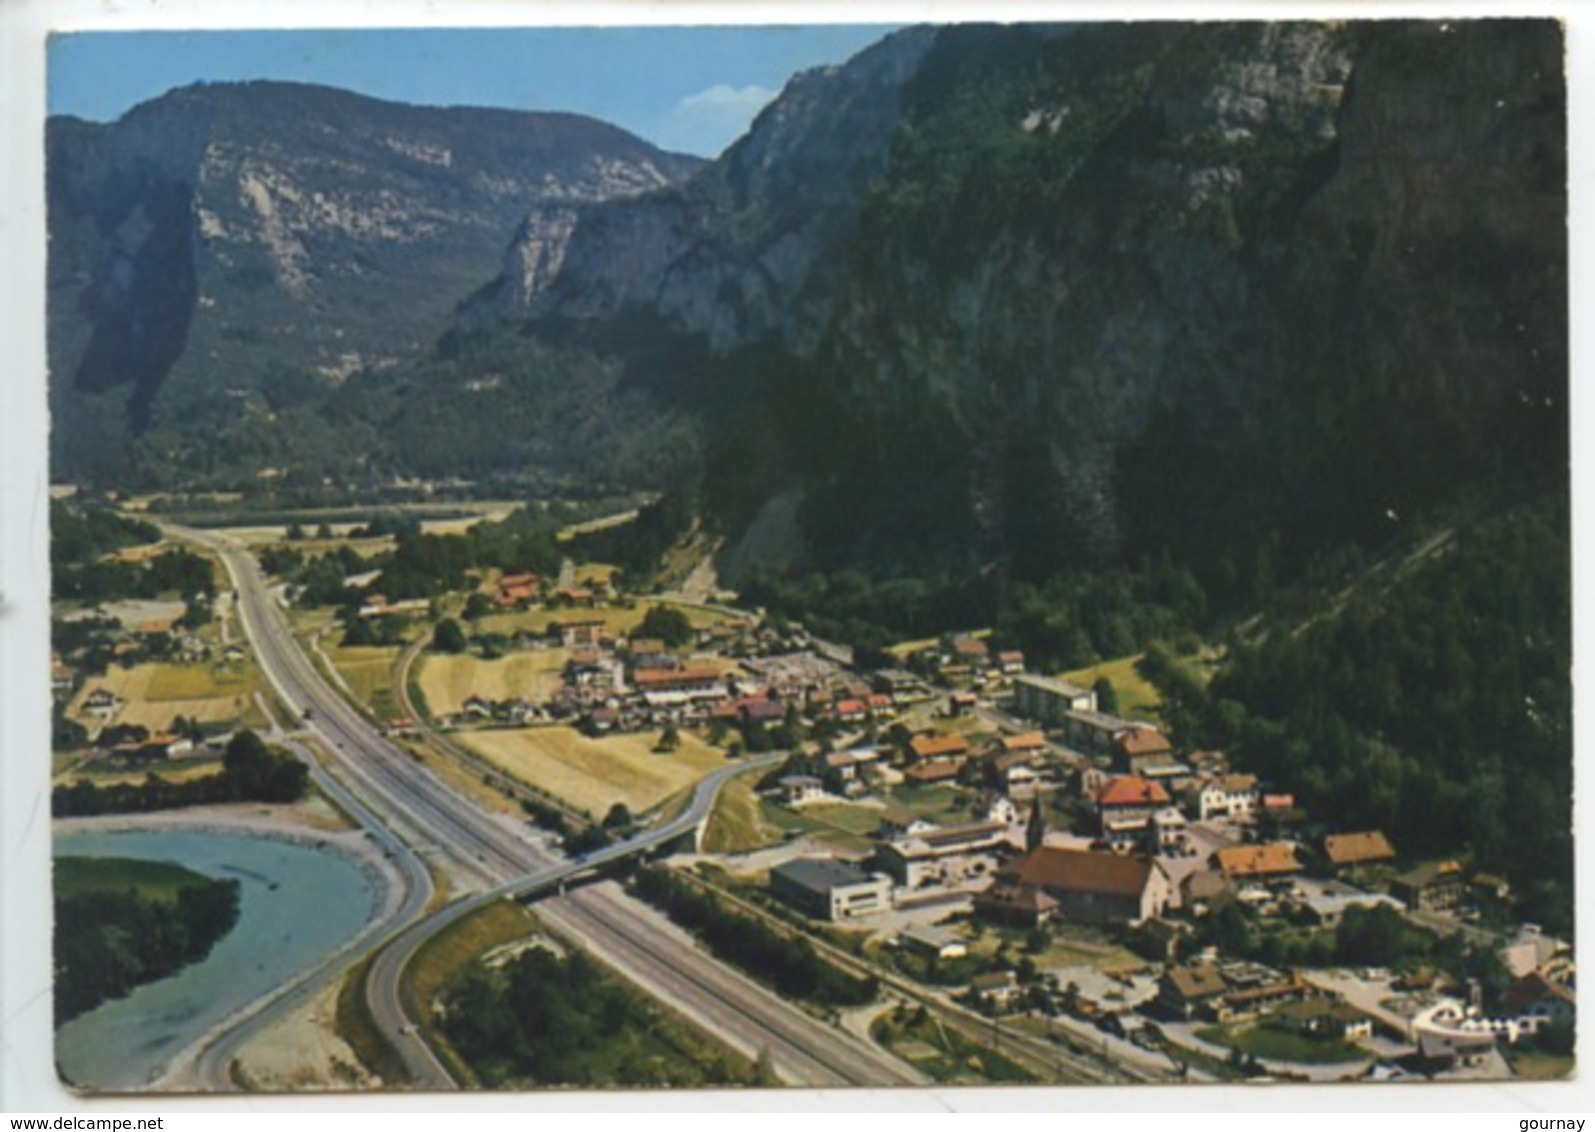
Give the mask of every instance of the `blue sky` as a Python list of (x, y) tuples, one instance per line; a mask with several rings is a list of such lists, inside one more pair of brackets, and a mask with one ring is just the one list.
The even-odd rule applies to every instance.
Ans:
[(795, 27), (578, 28), (136, 32), (90, 32), (52, 37), (48, 54), (49, 110), (104, 122), (170, 89), (198, 81), (293, 80), (340, 87), (391, 100), (432, 105), (470, 105), (579, 112), (612, 122), (668, 149), (713, 156), (735, 139), (796, 70), (842, 61), (892, 30), (880, 25), (815, 25)]

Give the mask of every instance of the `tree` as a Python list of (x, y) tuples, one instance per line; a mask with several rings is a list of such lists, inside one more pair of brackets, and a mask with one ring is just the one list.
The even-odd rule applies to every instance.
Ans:
[(474, 621), (492, 612), (493, 608), (492, 602), (484, 593), (474, 592), (467, 598), (463, 613), (464, 618), (469, 621)]
[(643, 619), (636, 633), (638, 637), (656, 638), (670, 648), (677, 648), (690, 644), (694, 636), (690, 620), (681, 610), (665, 605), (653, 605)]
[(445, 618), (438, 623), (434, 632), (432, 644), (435, 649), (453, 654), (465, 653), (469, 646), (468, 639), (458, 622), (452, 618)]
[(672, 752), (679, 748), (681, 740), (679, 732), (674, 724), (669, 724), (663, 730), (654, 750), (664, 753)]
[(623, 803), (617, 802), (610, 809), (603, 822), (604, 828), (610, 830), (621, 830), (629, 828), (635, 823), (629, 808)]
[(1099, 711), (1110, 715), (1119, 713), (1119, 702), (1115, 686), (1106, 675), (1101, 675), (1096, 680), (1093, 685)]

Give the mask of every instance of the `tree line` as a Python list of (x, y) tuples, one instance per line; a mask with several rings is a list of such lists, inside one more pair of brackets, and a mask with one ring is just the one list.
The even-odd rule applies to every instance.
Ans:
[(55, 1021), (58, 1026), (108, 1000), (121, 997), (139, 985), (162, 978), (207, 956), (213, 947), (238, 921), (239, 885), (237, 880), (205, 880), (179, 890), (174, 900), (153, 899), (134, 890), (83, 892), (55, 899), (54, 957)]
[(177, 782), (149, 773), (143, 782), (97, 785), (83, 778), (52, 790), (52, 815), (59, 817), (141, 812), (200, 805), (247, 801), (282, 803), (298, 801), (303, 797), (308, 783), (308, 766), (290, 754), (270, 749), (253, 731), (243, 730), (233, 736), (224, 753), (222, 771), (217, 775)]
[(673, 920), (701, 937), (715, 955), (768, 982), (781, 994), (839, 1008), (873, 1002), (879, 988), (876, 978), (853, 976), (822, 959), (809, 941), (778, 933), (760, 921), (725, 908), (718, 899), (701, 892), (660, 866), (641, 869), (636, 876), (636, 894), (665, 912)]
[(1313, 620), (1279, 623), (1252, 644), (1236, 643), (1223, 670), (1206, 689), (1156, 649), (1148, 652), (1144, 671), (1163, 692), (1165, 718), (1185, 746), (1228, 748), (1237, 764), (1294, 793), (1310, 812), (1331, 816), (1344, 828), (1384, 828), (1404, 855), (1459, 854), (1512, 881), (1521, 912), (1555, 930), (1570, 930), (1572, 903), (1571, 577), (1568, 516), (1565, 495), (1459, 530), (1452, 546), (1390, 566)]
[(444, 1034), (490, 1088), (512, 1084), (563, 1085), (701, 1086), (748, 1083), (721, 1059), (697, 1065), (688, 1057), (663, 1058), (647, 1046), (671, 1041), (655, 1014), (578, 950), (563, 958), (541, 947), (531, 947), (497, 971), (478, 961), (448, 993), (443, 1020)]

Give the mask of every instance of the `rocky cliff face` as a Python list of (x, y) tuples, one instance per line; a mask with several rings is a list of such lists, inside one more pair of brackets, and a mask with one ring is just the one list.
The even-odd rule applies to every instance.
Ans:
[(1551, 23), (1519, 23), (1086, 28), (1049, 42), (1014, 30), (993, 59), (1023, 79), (950, 87), (940, 76), (972, 63), (951, 35), (915, 81), (894, 161), (865, 216), (843, 300), (818, 357), (862, 427), (847, 483), (895, 482), (881, 494), (884, 521), (915, 495), (898, 421), (932, 418), (958, 456), (938, 498), (957, 500), (968, 544), (990, 559), (1052, 561), (1183, 541), (1217, 552), (1268, 524), (1297, 539), (1365, 533), (1478, 477), (1556, 466), (1566, 427), (1565, 129), (1559, 31)]
[[(266, 455), (284, 413), (313, 401), (360, 370), (393, 366), (429, 348), (448, 324), (457, 300), (488, 274), (518, 221), (543, 232), (546, 262), (557, 266), (562, 242), (557, 217), (571, 206), (664, 187), (700, 166), (696, 159), (666, 154), (612, 127), (576, 116), (398, 106), (324, 88), (257, 83), (185, 88), (136, 109), (111, 126), (53, 120), (49, 133), (53, 401), (56, 464), (66, 476), (125, 468), (130, 446), (198, 471), (218, 429), (244, 428)], [(188, 434), (202, 422), (209, 433), (200, 446)]]
[[(931, 558), (951, 565), (1010, 564), (1023, 573), (1173, 546), (1211, 556), (1269, 530), (1289, 543), (1360, 536), (1481, 482), (1565, 473), (1566, 397), (1565, 119), (1560, 29), (1550, 21), (1356, 24), (1225, 24), (962, 27), (900, 35), (837, 71), (798, 80), (727, 156), (679, 188), (581, 212), (561, 269), (532, 294), (544, 327), (645, 316), (719, 356), (693, 394), (707, 403), (737, 514), (765, 499), (799, 525), (813, 562)], [(782, 388), (770, 388), (770, 342), (797, 368)]]
[(516, 260), (505, 273), (505, 289), (530, 297), (529, 314), (543, 319), (596, 323), (645, 310), (675, 331), (704, 337), (716, 351), (724, 353), (770, 333), (797, 344), (811, 343), (829, 316), (833, 274), (873, 182), (882, 174), (897, 124), (899, 94), (933, 39), (929, 29), (916, 29), (890, 37), (844, 65), (800, 73), (723, 157), (681, 186), (612, 206), (579, 211), (560, 270), (548, 274), (541, 255), (524, 271)]

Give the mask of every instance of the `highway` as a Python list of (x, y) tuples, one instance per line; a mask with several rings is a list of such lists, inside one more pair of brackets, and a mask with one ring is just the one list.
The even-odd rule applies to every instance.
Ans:
[[(365, 948), (381, 947), (367, 983), (367, 998), (375, 1019), (403, 1058), (417, 1087), (434, 1091), (457, 1085), (406, 1015), (400, 993), (404, 966), (428, 937), (470, 911), (503, 896), (527, 898), (619, 857), (642, 852), (677, 838), (703, 820), (723, 779), (757, 764), (750, 760), (700, 782), (688, 809), (673, 821), (577, 861), (563, 861), (512, 822), (486, 814), (456, 793), (407, 753), (391, 744), (329, 685), (298, 646), (253, 557), (222, 535), (173, 528), (172, 533), (205, 544), (219, 554), (237, 590), (240, 619), (261, 667), (282, 701), (321, 737), (347, 788), (365, 802), (367, 816), (403, 841), (406, 851), (448, 860), (475, 882), (478, 892), (423, 919), (390, 919), (390, 934)], [(657, 914), (618, 892), (582, 891), (543, 901), (538, 912), (551, 927), (573, 938), (689, 1018), (751, 1057), (766, 1053), (778, 1076), (791, 1083), (816, 1086), (922, 1084), (921, 1075), (883, 1051), (807, 1015), (771, 992), (730, 971), (684, 939), (660, 930)], [(257, 1033), (291, 1009), (286, 993), (251, 1015), (250, 1027)], [(213, 1087), (227, 1087), (221, 1054), (206, 1054), (207, 1079)], [(238, 1048), (246, 1038), (230, 1031), (216, 1042)]]

